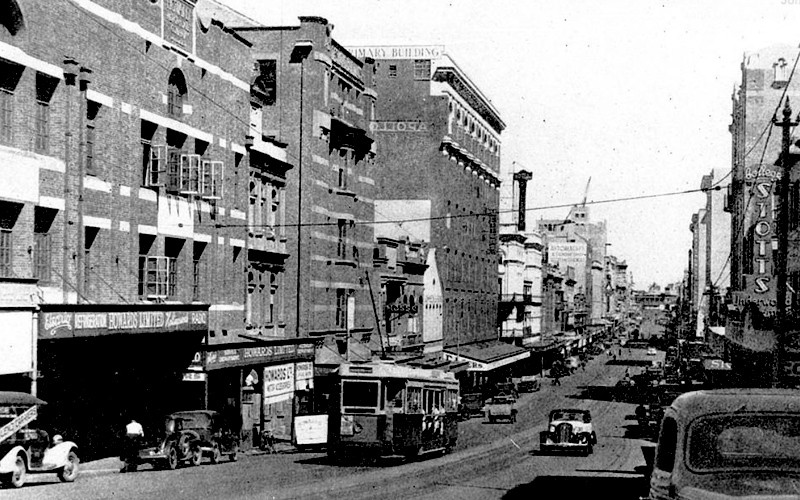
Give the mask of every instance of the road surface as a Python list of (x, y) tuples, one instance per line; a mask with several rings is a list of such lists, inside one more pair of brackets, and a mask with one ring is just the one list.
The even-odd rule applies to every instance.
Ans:
[[(459, 445), (451, 455), (430, 457), (412, 462), (384, 460), (352, 464), (332, 463), (324, 453), (289, 453), (274, 455), (242, 456), (239, 462), (185, 467), (175, 471), (142, 470), (131, 474), (85, 475), (72, 484), (60, 484), (54, 475), (29, 476), (32, 483), (19, 490), (0, 490), (0, 499), (195, 499), (202, 498), (225, 499), (322, 499), (345, 498), (349, 500), (378, 498), (427, 499), (606, 498), (612, 490), (616, 499), (635, 499), (646, 492), (641, 469), (643, 463), (641, 445), (651, 443), (637, 438), (633, 403), (611, 400), (611, 389), (628, 369), (632, 375), (653, 358), (642, 349), (623, 350), (616, 362), (605, 353), (593, 359), (586, 368), (562, 379), (562, 386), (551, 386), (548, 378), (538, 393), (521, 395), (517, 423), (489, 423), (480, 417), (459, 424)], [(598, 443), (591, 456), (542, 455), (538, 449), (538, 433), (545, 428), (549, 410), (557, 407), (577, 407), (591, 410)], [(654, 359), (664, 359), (661, 353)]]

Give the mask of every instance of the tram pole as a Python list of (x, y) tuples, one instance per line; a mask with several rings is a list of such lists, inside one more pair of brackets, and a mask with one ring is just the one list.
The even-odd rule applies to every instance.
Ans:
[(777, 117), (773, 117), (773, 125), (782, 128), (782, 146), (780, 158), (781, 176), (778, 185), (778, 218), (777, 231), (778, 247), (776, 267), (776, 273), (777, 287), (776, 292), (777, 312), (775, 326), (775, 339), (773, 351), (771, 382), (773, 387), (781, 387), (785, 385), (786, 381), (783, 375), (783, 367), (787, 345), (787, 329), (788, 325), (787, 310), (788, 241), (789, 223), (789, 206), (790, 176), (793, 165), (793, 160), (790, 156), (791, 128), (797, 125), (798, 121), (791, 121), (792, 110), (787, 95), (782, 113), (783, 119), (777, 122)]

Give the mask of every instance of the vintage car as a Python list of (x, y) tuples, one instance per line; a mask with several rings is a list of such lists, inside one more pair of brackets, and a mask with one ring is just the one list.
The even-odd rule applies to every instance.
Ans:
[(465, 420), (475, 416), (482, 415), (484, 410), (484, 398), (482, 393), (467, 393), (461, 395), (459, 406), (459, 415), (461, 419)]
[(133, 472), (139, 463), (150, 463), (169, 469), (175, 469), (183, 461), (197, 466), (202, 462), (203, 454), (209, 454), (212, 463), (217, 463), (223, 455), (227, 455), (231, 461), (236, 461), (239, 447), (239, 435), (237, 430), (217, 412), (208, 410), (178, 411), (168, 415), (164, 419), (164, 428), (155, 445), (140, 449), (136, 457), (126, 461), (126, 469)]
[(539, 378), (534, 375), (529, 376), (522, 376), (520, 380), (517, 384), (518, 392), (535, 392), (541, 390), (541, 382)]
[(666, 410), (662, 422), (654, 458), (649, 453), (645, 453), (650, 479), (649, 500), (655, 500), (683, 498), (720, 500), (738, 498), (758, 499), (797, 498), (800, 481), (800, 391), (781, 389), (721, 389), (689, 392), (677, 397)]
[(516, 400), (513, 396), (499, 395), (492, 398), (485, 404), (485, 413), (488, 421), (492, 423), (499, 419), (507, 420), (512, 423), (516, 422), (517, 413)]
[(76, 443), (69, 441), (64, 441), (60, 435), (54, 435), (52, 440), (46, 431), (32, 428), (28, 425), (37, 418), (39, 407), (47, 403), (27, 393), (0, 391), (0, 478), (3, 484), (18, 488), (24, 485), (27, 473), (55, 473), (62, 482), (73, 482), (79, 474), (79, 461)]
[(558, 409), (550, 411), (548, 429), (540, 432), (540, 451), (544, 452), (557, 451), (579, 451), (587, 455), (593, 453), (593, 446), (597, 444), (597, 439), (592, 424), (591, 414), (588, 410), (578, 409)]

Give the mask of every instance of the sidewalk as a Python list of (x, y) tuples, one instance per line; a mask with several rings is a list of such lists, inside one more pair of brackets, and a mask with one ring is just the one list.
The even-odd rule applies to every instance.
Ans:
[[(80, 463), (80, 475), (103, 475), (120, 473), (124, 463), (119, 457), (113, 456)], [(277, 455), (278, 454), (292, 453), (296, 451), (295, 447), (289, 443), (281, 442), (277, 442), (275, 445)], [(268, 455), (268, 453), (256, 448), (240, 453), (240, 457), (245, 456), (257, 456)]]

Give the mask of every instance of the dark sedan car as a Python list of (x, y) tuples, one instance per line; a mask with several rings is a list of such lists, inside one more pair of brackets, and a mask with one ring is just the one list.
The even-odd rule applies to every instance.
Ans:
[(141, 463), (150, 463), (169, 469), (175, 469), (183, 461), (197, 466), (202, 462), (203, 454), (210, 454), (212, 463), (217, 463), (222, 455), (228, 455), (231, 461), (236, 461), (239, 447), (239, 430), (215, 411), (205, 410), (194, 410), (177, 412), (167, 415), (164, 420), (164, 428), (157, 442), (140, 449), (135, 457), (126, 459), (126, 469), (131, 472)]

